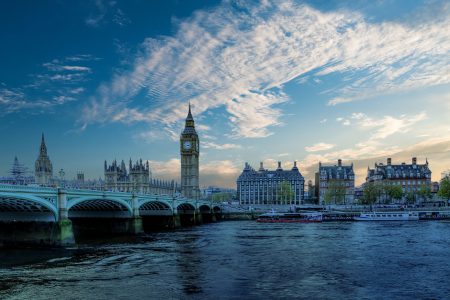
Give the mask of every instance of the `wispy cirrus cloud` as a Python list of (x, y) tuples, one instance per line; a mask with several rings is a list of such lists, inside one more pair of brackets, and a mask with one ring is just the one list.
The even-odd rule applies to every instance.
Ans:
[(30, 100), (27, 96), (21, 89), (14, 89), (2, 88), (0, 91), (0, 116), (18, 112), (25, 110), (33, 114), (37, 114), (47, 110), (57, 105), (65, 103), (67, 99), (54, 98), (49, 100), (43, 99), (36, 99)]
[[(444, 5), (438, 17), (418, 23), (369, 22), (359, 13), (347, 10), (324, 12), (289, 0), (275, 1), (262, 1), (258, 3), (224, 2), (217, 8), (205, 11), (198, 11), (184, 21), (179, 22), (175, 36), (145, 40), (131, 70), (114, 77), (109, 84), (100, 86), (98, 93), (85, 108), (81, 122), (85, 128), (88, 123), (113, 121), (128, 122), (143, 121), (158, 124), (172, 132), (174, 124), (185, 116), (185, 104), (189, 99), (195, 105), (197, 115), (214, 108), (223, 107), (227, 110), (232, 137), (265, 137), (271, 134), (271, 127), (281, 125), (283, 112), (281, 105), (290, 100), (283, 90), (283, 85), (306, 74), (312, 80), (325, 80), (329, 74), (344, 74), (345, 78), (343, 85), (327, 90), (330, 105), (359, 100), (385, 93), (407, 90), (450, 82), (450, 28), (449, 7)], [(146, 94), (149, 100), (146, 110), (136, 115), (133, 99), (138, 95)]]
[(131, 21), (121, 9), (117, 7), (117, 1), (111, 1), (97, 0), (94, 2), (95, 6), (94, 10), (85, 20), (85, 24), (92, 27), (99, 27), (102, 25), (106, 24), (111, 21), (118, 26), (123, 27), (131, 23)]
[[(34, 114), (39, 114), (51, 111), (56, 107), (78, 100), (86, 89), (81, 84), (89, 80), (89, 75), (92, 71), (91, 67), (82, 64), (99, 59), (89, 54), (81, 54), (60, 59), (56, 59), (42, 64), (43, 70), (39, 73), (29, 75), (32, 82), (18, 87), (10, 87), (5, 84), (1, 84), (0, 97), (1, 116), (13, 113), (24, 111)], [(72, 63), (77, 61), (77, 65)]]

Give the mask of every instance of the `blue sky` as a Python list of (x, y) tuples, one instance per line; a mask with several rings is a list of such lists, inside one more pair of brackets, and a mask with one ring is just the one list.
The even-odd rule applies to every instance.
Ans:
[(178, 137), (182, 129), (190, 100), (201, 141), (201, 185), (235, 186), (235, 180), (246, 161), (256, 167), (261, 160), (270, 169), (280, 160), (289, 169), (296, 159), (305, 178), (311, 179), (319, 161), (333, 164), (339, 157), (346, 163), (354, 162), (358, 183), (364, 182), (367, 167), (391, 157), (398, 163), (418, 157), (420, 163), (429, 160), (434, 180), (439, 180), (441, 172), (450, 168), (450, 4), (445, 1), (302, 1), (173, 1), (36, 1), (32, 2), (4, 1), (0, 2), (0, 31), (3, 43), (0, 49), (0, 174), (6, 175), (15, 156), (31, 170), (37, 157), (41, 132), (45, 133), (49, 154), (56, 171), (63, 168), (70, 179), (80, 170), (90, 178), (102, 176), (104, 160), (149, 159), (154, 177), (175, 179), (179, 177)]

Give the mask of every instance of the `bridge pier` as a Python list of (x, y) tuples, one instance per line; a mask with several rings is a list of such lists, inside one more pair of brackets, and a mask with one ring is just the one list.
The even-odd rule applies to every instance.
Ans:
[(138, 234), (142, 234), (144, 233), (143, 222), (139, 212), (139, 205), (137, 196), (133, 192), (132, 197), (132, 207), (133, 209), (132, 214), (132, 218), (129, 222), (129, 233), (137, 235)]
[(129, 230), (129, 234), (136, 235), (138, 235), (144, 233), (142, 217), (134, 217), (130, 219), (129, 220), (129, 227), (128, 225)]
[(198, 209), (196, 209), (194, 215), (194, 221), (196, 225), (200, 225), (203, 224), (203, 217), (201, 211)]
[(172, 219), (173, 220), (172, 223), (172, 228), (180, 228), (181, 226), (181, 219), (179, 214), (178, 213), (174, 213)]
[(58, 191), (57, 202), (58, 200), (58, 216), (57, 221), (55, 225), (55, 232), (52, 236), (52, 239), (56, 245), (64, 246), (68, 246), (75, 245), (75, 240), (73, 230), (72, 222), (68, 219), (67, 200), (67, 195), (64, 189), (59, 188)]

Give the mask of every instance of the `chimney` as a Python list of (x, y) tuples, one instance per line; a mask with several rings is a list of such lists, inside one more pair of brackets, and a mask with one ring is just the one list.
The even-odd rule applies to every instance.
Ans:
[(417, 159), (418, 158), (414, 157), (412, 159), (412, 164), (415, 165), (416, 165), (417, 161)]
[(278, 166), (277, 170), (282, 170), (281, 165), (281, 161), (278, 161)]
[(392, 162), (391, 158), (387, 158), (387, 165), (391, 165), (391, 161)]
[(340, 159), (338, 159), (338, 166), (342, 166), (342, 160)]
[(260, 162), (260, 166), (259, 171), (264, 171), (263, 162)]

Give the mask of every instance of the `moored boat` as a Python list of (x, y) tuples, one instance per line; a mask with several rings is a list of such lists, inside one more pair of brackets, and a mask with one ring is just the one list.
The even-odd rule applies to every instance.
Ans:
[(308, 213), (310, 212), (304, 213), (281, 213), (271, 212), (260, 215), (257, 219), (257, 222), (266, 223), (301, 223), (318, 222), (322, 222), (323, 214), (315, 212)]
[(416, 212), (370, 212), (366, 213), (362, 213), (358, 216), (354, 217), (354, 220), (361, 221), (404, 221), (419, 220), (419, 214)]

